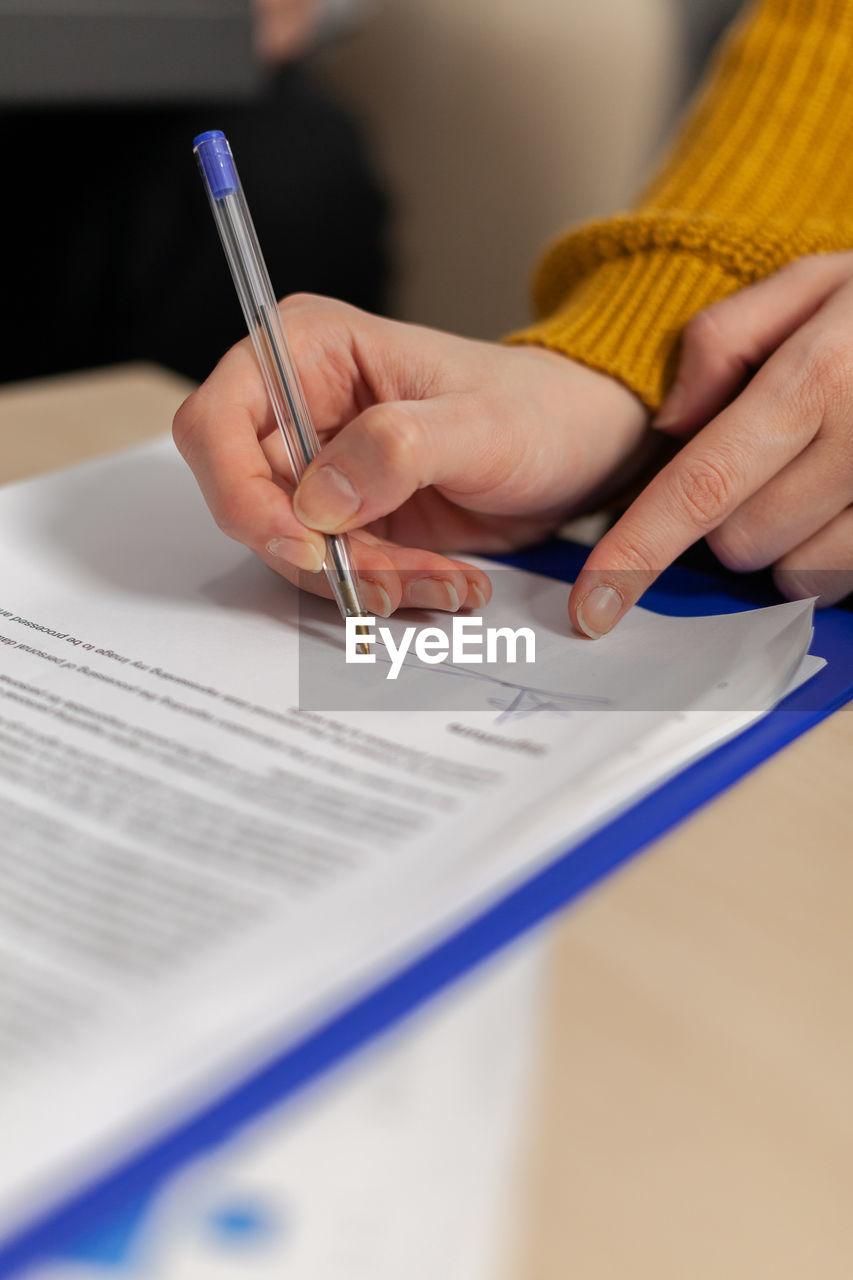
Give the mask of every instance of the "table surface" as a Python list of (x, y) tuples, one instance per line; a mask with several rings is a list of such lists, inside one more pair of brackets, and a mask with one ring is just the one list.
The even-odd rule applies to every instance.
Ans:
[[(513, 1280), (607, 1280), (630, 1275), (633, 1280), (848, 1279), (853, 1271), (853, 935), (853, 705), (836, 714), (757, 769), (567, 911), (552, 928), (548, 1007), (520, 1191), (521, 1208), (507, 1274)], [(189, 384), (164, 370), (138, 364), (0, 389), (0, 483), (122, 447), (165, 432)]]

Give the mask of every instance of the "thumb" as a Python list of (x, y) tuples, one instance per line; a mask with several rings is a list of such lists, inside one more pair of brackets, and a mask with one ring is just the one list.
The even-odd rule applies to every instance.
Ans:
[(360, 527), (393, 512), (419, 490), (435, 483), (453, 488), (456, 483), (476, 487), (484, 469), (481, 426), (457, 395), (443, 395), (428, 399), (382, 403), (367, 408), (334, 436), (307, 468), (294, 494), (294, 509), (300, 521), (308, 527), (328, 533)]
[(797, 329), (809, 319), (850, 274), (851, 254), (802, 257), (765, 279), (731, 295), (694, 315), (684, 329), (675, 380), (652, 422), (654, 429), (683, 438), (691, 437), (725, 407), (743, 387), (755, 370)]

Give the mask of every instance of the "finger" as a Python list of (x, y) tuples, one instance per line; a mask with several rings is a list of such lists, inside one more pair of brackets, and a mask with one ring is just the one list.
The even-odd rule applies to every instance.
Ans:
[(363, 374), (363, 368), (375, 373), (374, 366), (381, 361), (384, 347), (379, 335), (390, 323), (348, 304), (312, 294), (293, 294), (279, 302), (279, 310), (288, 345), (299, 375), (315, 428), (322, 435), (355, 417), (372, 394)]
[(386, 553), (400, 575), (402, 590), (401, 606), (456, 611), (460, 609), (482, 610), (491, 598), (491, 586), (488, 576), (476, 567), (461, 561), (432, 552), (408, 547), (385, 544)]
[[(322, 543), (294, 519), (292, 504), (275, 484), (277, 477), (292, 478), (284, 443), (281, 439), (252, 347), (247, 339), (228, 351), (205, 382), (181, 406), (172, 425), (175, 442), (193, 471), (216, 520), (227, 533), (259, 553), (273, 539), (294, 539), (313, 548), (310, 554), (302, 547), (291, 548), (290, 562), (313, 571)], [(330, 428), (358, 412), (365, 390), (354, 354), (357, 332), (362, 342), (371, 341), (372, 327), (383, 322), (343, 303), (297, 294), (280, 304), (294, 354), (318, 430)]]
[(244, 339), (231, 348), (219, 361), (207, 379), (186, 398), (177, 411), (173, 424), (173, 434), (181, 452), (186, 457), (185, 445), (196, 450), (202, 447), (208, 433), (217, 430), (223, 414), (228, 414), (231, 421), (244, 418), (251, 426), (256, 438), (261, 438), (275, 428), (275, 422), (260, 370), (249, 340)]
[(258, 440), (255, 412), (258, 406), (226, 402), (219, 408), (214, 422), (209, 418), (204, 400), (186, 403), (175, 418), (174, 435), (177, 446), (192, 470), (215, 521), (226, 534), (261, 555), (270, 554), (286, 559), (303, 570), (318, 571), (325, 554), (325, 539), (300, 523), (294, 515), (291, 498), (277, 481)]
[(799, 599), (817, 596), (818, 607), (836, 603), (853, 592), (853, 508), (848, 507), (809, 539), (780, 559), (774, 567), (773, 576), (779, 590), (787, 599)]
[[(394, 590), (389, 592), (389, 612), (398, 607), (412, 607), (444, 610), (454, 612), (461, 608), (482, 609), (491, 598), (492, 590), (487, 574), (470, 564), (424, 549), (404, 546), (376, 537), (368, 531), (362, 530), (350, 540), (360, 579), (376, 580), (373, 557), (381, 555), (383, 567), (392, 568), (395, 574)], [(387, 589), (383, 574), (382, 585)]]
[[(320, 433), (338, 426), (358, 413), (368, 393), (356, 358), (358, 349), (376, 341), (376, 327), (390, 324), (351, 306), (321, 297), (299, 294), (285, 298), (279, 305), (283, 326), (316, 428)], [(208, 433), (219, 429), (223, 414), (232, 410), (246, 414), (260, 440), (278, 430), (253, 348), (248, 338), (235, 345), (222, 358), (208, 377), (186, 400), (175, 417), (175, 437), (191, 433), (199, 437), (199, 447), (203, 447)]]
[[(357, 575), (360, 603), (369, 614), (388, 617), (401, 603), (403, 589), (400, 574), (383, 546), (368, 536), (368, 541), (356, 536), (350, 539), (350, 549)], [(279, 555), (267, 548), (260, 553), (263, 560), (281, 576), (302, 589), (324, 598), (331, 599), (333, 594), (326, 573), (305, 573), (285, 555)]]
[(753, 572), (774, 563), (792, 549), (804, 543), (841, 513), (853, 500), (853, 442), (842, 449), (836, 439), (819, 433), (809, 446), (707, 536), (709, 547), (725, 566), (737, 572)]
[(651, 424), (657, 429), (681, 437), (690, 436), (714, 417), (737, 393), (751, 374), (793, 333), (811, 317), (840, 285), (850, 279), (853, 272), (853, 253), (801, 257), (769, 277), (730, 296), (696, 314), (686, 326), (683, 334), (676, 379)]
[(719, 526), (739, 506), (800, 453), (818, 431), (822, 411), (816, 398), (811, 404), (792, 387), (787, 358), (775, 359), (764, 367), (741, 396), (680, 451), (658, 474), (593, 550), (573, 588), (569, 604), (571, 620), (579, 631), (595, 638), (609, 631), (663, 569), (698, 539)]
[(308, 468), (294, 494), (294, 508), (300, 520), (309, 527), (331, 533), (371, 523), (397, 509), (417, 491), (434, 483), (463, 494), (468, 489), (487, 488), (505, 477), (506, 439), (464, 413), (465, 396), (443, 395), (430, 400), (379, 404), (367, 409), (329, 441)]
[[(361, 602), (369, 613), (387, 616), (399, 607), (414, 607), (455, 612), (460, 609), (482, 609), (489, 603), (492, 591), (488, 576), (480, 569), (467, 563), (420, 549), (399, 546), (374, 537), (365, 530), (350, 537), (350, 548), (358, 576)], [(265, 552), (261, 558), (290, 582), (325, 598), (331, 598), (332, 593), (325, 574), (307, 576), (286, 558), (282, 559)]]
[[(321, 436), (353, 420), (369, 404), (422, 399), (434, 394), (437, 368), (446, 370), (449, 342), (454, 351), (467, 341), (420, 326), (389, 320), (336, 300), (308, 294), (297, 294), (284, 299), (279, 305), (283, 325), (294, 361), (297, 367), (315, 427)], [(473, 353), (485, 344), (469, 342), (466, 347)]]

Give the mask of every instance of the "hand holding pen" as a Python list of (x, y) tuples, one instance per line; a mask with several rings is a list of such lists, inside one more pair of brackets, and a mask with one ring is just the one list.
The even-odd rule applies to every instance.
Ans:
[[(336, 598), (332, 576), (318, 572), (327, 560), (328, 535), (340, 546), (344, 524), (355, 536), (342, 542), (357, 576), (357, 598), (368, 614), (387, 616), (402, 605), (446, 609), (481, 608), (490, 596), (489, 580), (482, 570), (427, 549), (437, 535), (444, 547), (467, 545), (471, 535), (452, 514), (454, 505), (431, 490), (417, 497), (421, 515), (405, 530), (392, 529), (369, 514), (384, 490), (391, 500), (400, 483), (409, 483), (409, 469), (382, 458), (378, 414), (403, 450), (409, 433), (397, 430), (398, 417), (382, 399), (420, 399), (423, 337), (442, 340), (443, 336), (381, 319), (335, 301), (309, 296), (291, 297), (277, 307), (261, 261), (262, 290), (252, 264), (261, 260), (250, 222), (241, 255), (233, 249), (232, 221), (249, 221), (230, 151), (221, 133), (197, 138), (197, 153), (215, 217), (232, 266), (256, 356), (250, 356), (245, 342), (237, 344), (179, 410), (173, 427), (176, 444), (193, 471), (214, 518), (224, 531), (250, 548), (283, 577), (322, 596)], [(287, 390), (275, 386), (278, 379), (300, 389), (289, 398), (307, 413), (309, 405), (323, 448), (306, 469), (298, 456), (293, 465)], [(361, 504), (346, 475), (326, 463), (344, 437), (351, 441), (368, 476), (356, 478), (363, 491)], [(354, 518), (329, 522), (312, 516), (330, 475), (339, 477), (338, 496), (348, 502)], [(278, 360), (270, 360), (269, 330), (280, 337), (286, 379), (282, 379)], [(405, 349), (389, 348), (384, 334), (405, 334)], [(382, 370), (382, 351), (390, 350), (391, 367)], [(290, 469), (299, 484), (293, 496), (287, 478)], [(469, 348), (491, 351), (487, 344), (465, 344)], [(201, 162), (211, 155), (210, 177)], [(375, 439), (373, 448), (362, 439), (365, 433)], [(290, 339), (284, 339), (283, 313)], [(307, 457), (298, 438), (295, 448)]]
[[(492, 595), (487, 573), (446, 553), (451, 548), (499, 554), (546, 537), (573, 507), (603, 493), (613, 478), (624, 484), (626, 455), (634, 455), (646, 431), (646, 415), (636, 398), (613, 380), (540, 348), (499, 347), (376, 317), (332, 300), (303, 296), (275, 305), (253, 236), (235, 246), (241, 218), (248, 219), (230, 153), (221, 135), (201, 135), (199, 155), (210, 140), (219, 148), (205, 176), (218, 225), (232, 265), (257, 358), (248, 359), (246, 343), (237, 344), (178, 412), (173, 429), (178, 447), (193, 470), (217, 523), (288, 579), (323, 596), (336, 593), (336, 568), (329, 574), (328, 541), (349, 532), (349, 562), (358, 570), (358, 600), (371, 614), (386, 616), (399, 607), (481, 611)], [(296, 458), (288, 416), (310, 405), (323, 449)], [(306, 396), (286, 389), (299, 384), (283, 335), (282, 313), (294, 343)], [(290, 467), (298, 483), (292, 498), (282, 483)], [(270, 355), (280, 329), (286, 361)]]

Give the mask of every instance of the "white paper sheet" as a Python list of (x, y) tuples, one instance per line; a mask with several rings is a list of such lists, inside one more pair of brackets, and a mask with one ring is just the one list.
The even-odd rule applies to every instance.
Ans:
[(168, 1179), (119, 1236), (109, 1230), (67, 1259), (36, 1268), (27, 1280), (103, 1280), (104, 1273), (153, 1280), (431, 1280), (502, 1280), (523, 1218), (519, 1207), (534, 1086), (542, 1047), (545, 941), (541, 932), (453, 988), (293, 1102), (251, 1124), (214, 1153), (203, 1156)]
[[(812, 607), (809, 602), (710, 619), (666, 619), (635, 609), (613, 635), (594, 644), (566, 633), (566, 585), (509, 570), (496, 571), (490, 625), (536, 624), (536, 669), (408, 670), (396, 685), (364, 667), (374, 709), (330, 713), (298, 709), (297, 593), (215, 530), (183, 465), (166, 442), (7, 489), (0, 496), (0, 880), (0, 1237), (256, 1065), (406, 956), (435, 940), (685, 763), (746, 726), (821, 664), (807, 657)], [(331, 607), (310, 612), (309, 641), (328, 652), (341, 629)], [(435, 709), (400, 712), (416, 695)]]

